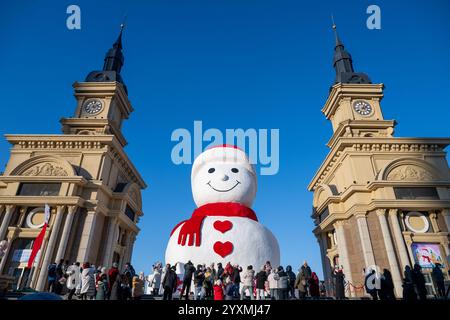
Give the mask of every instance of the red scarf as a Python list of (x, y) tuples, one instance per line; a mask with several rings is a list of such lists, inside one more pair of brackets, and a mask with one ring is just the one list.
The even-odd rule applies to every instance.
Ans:
[(181, 222), (175, 226), (170, 235), (172, 235), (179, 225), (183, 224), (180, 230), (178, 238), (178, 244), (184, 246), (188, 237), (189, 237), (188, 246), (194, 246), (194, 235), (195, 237), (195, 246), (200, 246), (201, 242), (201, 226), (205, 217), (210, 216), (217, 216), (238, 217), (249, 218), (253, 220), (258, 221), (256, 214), (253, 210), (239, 203), (227, 202), (221, 202), (217, 203), (213, 203), (207, 204), (195, 209), (190, 219)]

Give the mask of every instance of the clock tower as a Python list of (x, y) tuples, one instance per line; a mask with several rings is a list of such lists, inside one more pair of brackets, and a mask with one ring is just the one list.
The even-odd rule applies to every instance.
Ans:
[[(401, 297), (403, 272), (406, 266), (420, 265), (427, 281), (428, 294), (432, 297), (437, 291), (431, 278), (431, 269), (439, 263), (446, 275), (449, 267), (446, 258), (449, 254), (450, 206), (450, 176), (445, 150), (450, 143), (450, 138), (406, 138), (394, 136), (395, 121), (384, 119), (381, 106), (384, 86), (380, 83), (372, 83), (368, 75), (354, 71), (352, 57), (345, 49), (333, 24), (335, 39), (333, 66), (336, 76), (322, 111), (332, 125), (333, 132), (328, 144), (329, 152), (309, 184), (308, 189), (314, 192), (312, 217), (315, 224), (314, 232), (320, 245), (324, 277), (330, 284), (334, 272), (343, 272), (348, 282), (346, 296), (364, 296), (364, 273), (373, 270), (379, 274), (386, 270), (390, 273), (396, 297)], [(334, 294), (334, 286), (329, 286), (329, 294)]]
[[(47, 271), (50, 264), (62, 260), (81, 263), (88, 262), (96, 266), (111, 267), (114, 262), (120, 269), (131, 260), (134, 243), (139, 232), (138, 221), (143, 214), (141, 192), (147, 186), (124, 149), (127, 143), (122, 133), (122, 123), (129, 117), (133, 110), (128, 97), (127, 88), (120, 74), (124, 61), (122, 50), (122, 39), (123, 25), (120, 34), (111, 49), (107, 52), (102, 70), (89, 72), (84, 82), (74, 82), (75, 111), (72, 117), (62, 119), (62, 134), (32, 134), (6, 135), (6, 139), (11, 143), (11, 154), (4, 173), (0, 174), (0, 242), (7, 243), (7, 249), (0, 263), (0, 277), (6, 275), (12, 277), (14, 288), (19, 289), (30, 287), (39, 291), (47, 288)], [(28, 269), (28, 258), (48, 215), (45, 208), (48, 204), (50, 214), (41, 247), (32, 267)]]
[(118, 37), (112, 48), (108, 50), (104, 60), (103, 70), (90, 72), (87, 76), (85, 82), (75, 82), (73, 86), (77, 103), (74, 116), (71, 118), (63, 118), (61, 122), (63, 126), (63, 132), (66, 134), (82, 134), (86, 135), (99, 134), (111, 134), (115, 136), (124, 147), (127, 143), (121, 131), (122, 122), (127, 119), (133, 110), (127, 95), (127, 88), (122, 79), (120, 72), (124, 62), (124, 57), (122, 51), (122, 41), (123, 25), (121, 25), (121, 30)]

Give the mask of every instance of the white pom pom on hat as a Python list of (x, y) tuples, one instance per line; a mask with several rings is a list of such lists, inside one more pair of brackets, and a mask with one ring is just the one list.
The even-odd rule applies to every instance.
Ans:
[(256, 176), (255, 167), (251, 164), (247, 155), (243, 150), (234, 145), (222, 144), (224, 145), (219, 145), (209, 148), (199, 155), (195, 160), (193, 164), (192, 169), (191, 177), (194, 177), (198, 171), (203, 165), (213, 163), (223, 163), (238, 164), (246, 168), (251, 173)]

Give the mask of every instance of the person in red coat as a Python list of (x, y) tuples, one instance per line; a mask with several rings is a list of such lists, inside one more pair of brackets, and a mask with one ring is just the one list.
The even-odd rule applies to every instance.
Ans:
[(320, 296), (319, 285), (319, 279), (316, 273), (314, 272), (312, 272), (311, 277), (309, 280), (309, 290), (311, 297), (316, 298), (317, 298)]
[(108, 281), (109, 279), (108, 288), (108, 298), (109, 298), (111, 294), (111, 290), (116, 279), (119, 274), (118, 265), (116, 262), (114, 262), (111, 269), (109, 269), (108, 274)]
[(224, 291), (221, 280), (216, 280), (213, 287), (214, 295), (214, 300), (224, 300)]

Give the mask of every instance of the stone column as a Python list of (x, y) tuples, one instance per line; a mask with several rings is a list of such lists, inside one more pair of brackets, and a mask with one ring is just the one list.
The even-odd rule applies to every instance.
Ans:
[(407, 265), (411, 266), (406, 247), (402, 232), (401, 231), (397, 213), (398, 213), (398, 209), (390, 209), (389, 211), (389, 215), (393, 233), (395, 240), (397, 249), (398, 249), (401, 266), (400, 271), (403, 271), (405, 266)]
[(58, 262), (62, 259), (64, 259), (65, 254), (67, 246), (67, 244), (70, 234), (74, 217), (77, 207), (78, 206), (70, 205), (72, 206), (68, 206), (68, 210), (67, 212), (63, 230), (60, 242), (56, 256), (55, 260)]
[(369, 267), (370, 266), (375, 265), (375, 261), (369, 232), (366, 217), (366, 213), (359, 213), (355, 215), (357, 222), (363, 253), (365, 264), (365, 268)]
[(17, 227), (22, 227), (23, 225), (28, 207), (26, 206), (24, 206), (19, 209), (19, 218), (17, 223)]
[(94, 210), (88, 211), (86, 219), (85, 218), (82, 234), (80, 241), (80, 245), (77, 257), (77, 261), (80, 261), (81, 263), (88, 262), (93, 262), (89, 261), (89, 256), (91, 252), (93, 239), (97, 236), (95, 232), (97, 220), (97, 215), (98, 213)]
[(433, 230), (434, 233), (438, 233), (440, 232), (440, 228), (439, 228), (437, 220), (437, 216), (436, 212), (432, 211), (429, 215), (431, 223)]
[(47, 269), (51, 262), (54, 250), (57, 245), (56, 241), (58, 236), (61, 225), (63, 214), (64, 214), (65, 206), (57, 206), (57, 210), (55, 219), (51, 228), (51, 232), (45, 253), (45, 256), (42, 264), (40, 270), (36, 287), (36, 291), (44, 291), (46, 283), (47, 277)]
[(0, 205), (0, 226), (2, 223), (2, 218), (4, 211), (5, 205), (1, 204)]
[(444, 209), (443, 211), (442, 209), (442, 214), (444, 217), (447, 229), (447, 232), (450, 233), (450, 209)]
[[(351, 271), (350, 264), (348, 256), (348, 250), (345, 236), (344, 227), (345, 222), (341, 220), (342, 221), (338, 221), (333, 225), (336, 231), (337, 239), (337, 247), (339, 255), (339, 262), (343, 267), (343, 272), (347, 281), (353, 283)], [(354, 297), (354, 291), (350, 286), (349, 295)]]
[(322, 263), (324, 279), (328, 281), (331, 277), (330, 272), (331, 271), (327, 263), (328, 260), (327, 255), (327, 238), (328, 234), (324, 232), (317, 236), (317, 239), (319, 243), (321, 254)]
[(111, 218), (110, 217), (109, 222), (107, 237), (107, 243), (105, 247), (103, 265), (104, 266), (108, 268), (111, 267), (112, 261), (113, 251), (115, 247), (116, 243), (115, 242), (116, 237), (118, 228), (117, 227), (117, 221), (115, 218)]
[(0, 241), (5, 239), (5, 238), (7, 234), (9, 225), (14, 211), (15, 207), (14, 205), (6, 205), (5, 208), (5, 212), (4, 217), (2, 223), (0, 227)]
[(133, 250), (135, 241), (136, 239), (136, 234), (131, 232), (130, 233), (127, 245), (127, 251), (126, 255), (127, 259), (125, 262), (125, 263), (130, 262), (131, 264), (132, 254)]
[(399, 266), (397, 262), (395, 253), (385, 214), (386, 210), (384, 209), (378, 209), (376, 210), (381, 228), (383, 238), (390, 267), (390, 271), (392, 275), (395, 291), (397, 297), (402, 297), (402, 279), (399, 270)]

